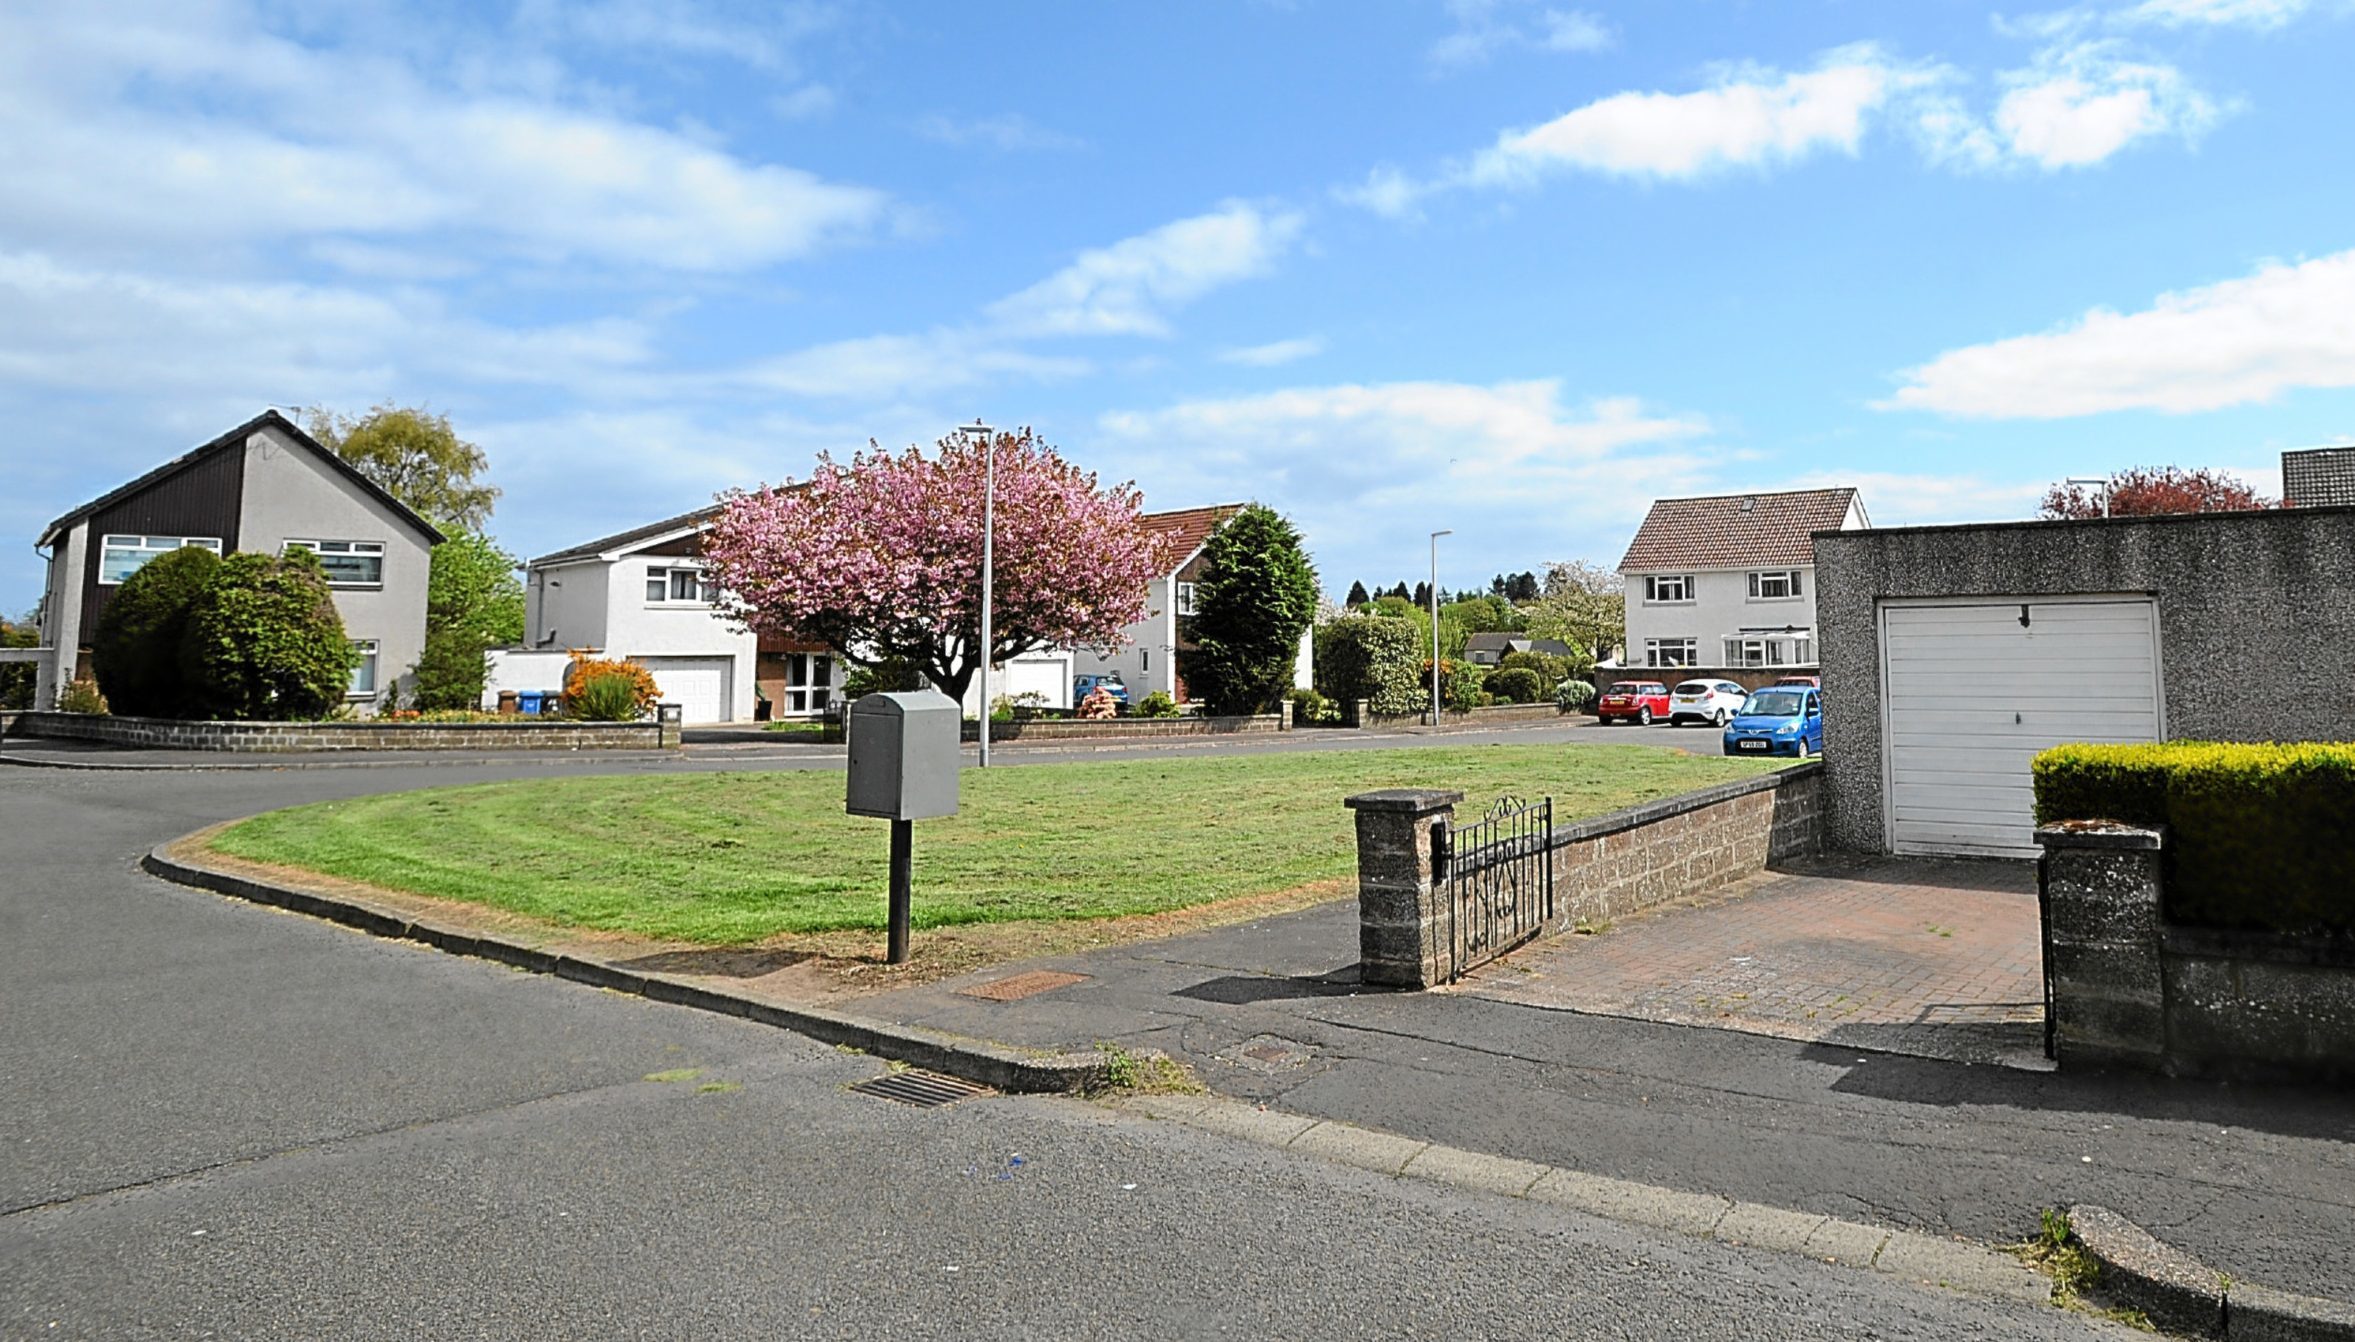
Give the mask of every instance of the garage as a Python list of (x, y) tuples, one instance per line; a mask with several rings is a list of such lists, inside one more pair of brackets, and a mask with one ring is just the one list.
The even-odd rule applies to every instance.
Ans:
[(640, 659), (656, 680), (663, 702), (681, 704), (684, 724), (731, 721), (733, 658), (644, 657)]
[(2148, 598), (2028, 596), (1886, 602), (1880, 609), (1881, 691), (1889, 847), (1899, 853), (2034, 857), (2031, 759), (2046, 747), (2069, 742), (2148, 742), (2164, 736), (2155, 602)]
[(1019, 701), (1026, 694), (1037, 694), (1043, 707), (1070, 709), (1073, 680), (1072, 658), (1068, 652), (1039, 651), (1016, 657), (1002, 668), (1005, 687), (992, 693), (1002, 693)]

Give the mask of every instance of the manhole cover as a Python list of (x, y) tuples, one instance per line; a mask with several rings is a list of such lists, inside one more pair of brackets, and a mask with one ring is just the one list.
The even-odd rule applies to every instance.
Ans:
[(961, 1079), (909, 1068), (850, 1085), (850, 1090), (917, 1107), (942, 1107), (959, 1101), (993, 1093), (989, 1088)]
[(1033, 971), (956, 990), (962, 995), (999, 1002), (1018, 1000), (1085, 981), (1089, 975), (1056, 971)]
[(1305, 1044), (1275, 1036), (1263, 1035), (1246, 1040), (1219, 1055), (1227, 1061), (1258, 1071), (1271, 1072), (1283, 1071), (1304, 1066), (1314, 1059), (1314, 1051)]

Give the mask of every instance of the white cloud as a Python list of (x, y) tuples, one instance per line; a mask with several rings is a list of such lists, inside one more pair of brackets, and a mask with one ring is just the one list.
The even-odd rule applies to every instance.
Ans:
[(1385, 165), (1370, 172), (1365, 182), (1357, 186), (1335, 188), (1332, 193), (1341, 202), (1359, 206), (1385, 218), (1400, 219), (1411, 217), (1418, 213), (1419, 203), (1431, 188), (1416, 182), (1394, 167)]
[(833, 342), (758, 361), (722, 375), (721, 384), (767, 392), (828, 399), (888, 398), (965, 387), (1010, 377), (1044, 380), (1081, 376), (1093, 368), (1085, 359), (1036, 355), (982, 333), (946, 328), (918, 335), (884, 335)]
[(1884, 526), (2011, 520), (2033, 516), (2050, 481), (2000, 481), (1969, 473), (1949, 475), (1843, 470), (1819, 470), (1771, 484), (1774, 489), (1856, 487), (1874, 524)]
[(813, 5), (778, 5), (761, 7), (758, 19), (730, 19), (710, 5), (688, 0), (525, 0), (516, 13), (516, 27), (537, 34), (560, 37), (625, 54), (655, 54), (736, 61), (765, 72), (788, 73), (796, 67), (791, 50), (796, 41), (827, 25), (827, 11)]
[(1466, 176), (1479, 184), (1517, 184), (1566, 167), (1619, 175), (1689, 180), (1727, 169), (1793, 162), (1821, 152), (1855, 153), (1870, 116), (1897, 90), (1918, 78), (1888, 62), (1875, 48), (1860, 45), (1832, 52), (1815, 70), (1787, 75), (1767, 71), (1726, 78), (1712, 87), (1690, 93), (1626, 92), (1595, 101), (1533, 128), (1509, 132), (1474, 160)]
[(2279, 28), (2304, 14), (2311, 6), (2311, 0), (2145, 0), (2117, 15), (2119, 21), (2179, 28), (2199, 25), (2216, 26), (2241, 26), (2262, 30)]
[(2269, 264), (2249, 276), (2161, 296), (2146, 310), (2127, 314), (2099, 308), (2056, 330), (1952, 350), (1904, 374), (1905, 385), (1877, 408), (1929, 410), (1958, 417), (2051, 419), (2135, 409), (2190, 413), (2270, 400), (2295, 387), (2355, 387), (2355, 250), (2293, 264)]
[(829, 115), (837, 105), (838, 97), (832, 87), (822, 84), (808, 84), (772, 98), (769, 103), (771, 110), (782, 119), (795, 121), (814, 120)]
[(991, 117), (961, 120), (938, 114), (919, 119), (913, 128), (920, 137), (939, 143), (959, 147), (975, 145), (1007, 152), (1034, 150), (1067, 150), (1085, 147), (1085, 140), (1040, 126), (1019, 114), (1005, 114)]
[(1237, 201), (1211, 213), (1176, 221), (1107, 247), (1083, 252), (1073, 263), (1031, 287), (992, 304), (988, 312), (1000, 330), (1022, 336), (1131, 334), (1168, 335), (1166, 312), (1224, 284), (1268, 274), (1298, 236), (1303, 220), (1296, 212), (1271, 212)]
[(1501, 51), (1518, 48), (1557, 52), (1582, 53), (1608, 49), (1616, 39), (1606, 22), (1586, 11), (1546, 8), (1527, 15), (1525, 6), (1510, 0), (1450, 0), (1447, 9), (1457, 26), (1430, 49), (1429, 58), (1433, 67), (1442, 71), (1460, 69), (1486, 62)]
[(0, 22), (0, 181), (0, 230), (20, 242), (76, 251), (271, 245), (302, 239), (389, 244), (438, 239), (446, 250), (491, 248), (539, 262), (584, 259), (690, 270), (737, 270), (788, 260), (873, 231), (889, 210), (884, 193), (733, 155), (705, 139), (527, 92), (463, 90), (421, 75), (387, 56), (293, 42), (237, 21), (234, 12), (191, 6), (114, 13), (68, 7), (17, 12)]
[(2006, 77), (2009, 88), (1995, 108), (1993, 122), (2008, 154), (2047, 170), (2099, 163), (2141, 138), (2171, 133), (2193, 140), (2219, 117), (2219, 107), (2171, 66), (2125, 59), (2114, 42), (2081, 43), (2042, 54), (2032, 69)]
[(1223, 351), (1217, 356), (1221, 361), (1255, 367), (1275, 367), (1320, 354), (1325, 350), (1325, 342), (1316, 336), (1281, 340), (1255, 346), (1232, 348)]

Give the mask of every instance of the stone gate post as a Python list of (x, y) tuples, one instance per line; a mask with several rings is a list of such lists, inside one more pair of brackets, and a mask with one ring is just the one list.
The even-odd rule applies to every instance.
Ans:
[(1435, 897), (1434, 828), (1451, 823), (1453, 808), (1465, 796), (1461, 791), (1436, 789), (1388, 789), (1350, 796), (1344, 804), (1355, 812), (1359, 866), (1361, 981), (1370, 986), (1426, 988), (1438, 981), (1441, 972), (1436, 937), (1444, 934), (1444, 911)]
[(2161, 898), (2164, 830), (2123, 825), (2079, 823), (2039, 827), (2034, 836), (2044, 850), (2039, 872), (2055, 1060), (2063, 1067), (2086, 1064), (2161, 1070), (2166, 1050)]

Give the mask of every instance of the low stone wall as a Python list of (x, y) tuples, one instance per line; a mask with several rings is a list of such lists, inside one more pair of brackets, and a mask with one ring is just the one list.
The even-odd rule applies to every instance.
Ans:
[[(1285, 729), (1288, 713), (1239, 716), (1180, 716), (1167, 718), (1063, 719), (1020, 719), (992, 724), (991, 741), (1123, 740), (1270, 733)], [(963, 740), (978, 741), (979, 723), (969, 721), (963, 725)]]
[(562, 751), (666, 748), (680, 744), (674, 709), (669, 721), (629, 723), (538, 721), (450, 724), (353, 722), (283, 723), (255, 722), (193, 722), (135, 717), (41, 712), (18, 713), (6, 733), (10, 737), (83, 740), (136, 748), (237, 753), (303, 753), (361, 751)]
[[(1464, 710), (1450, 710), (1442, 717), (1441, 728), (1467, 730), (1520, 724), (1574, 721), (1583, 716), (1576, 712), (1566, 712), (1555, 705), (1547, 704), (1503, 704)], [(1367, 729), (1400, 728), (1427, 725), (1427, 713), (1379, 714), (1361, 708), (1355, 716), (1355, 725)]]
[(2036, 839), (2046, 850), (2039, 869), (2054, 1054), (2061, 1067), (2120, 1066), (2186, 1076), (2335, 1081), (2355, 1079), (2355, 947), (2324, 939), (2171, 925), (2163, 918), (2165, 831), (2113, 824), (2071, 824), (2039, 828)]
[[(1821, 851), (1822, 835), (1821, 763), (1809, 763), (1556, 827), (1547, 839), (1553, 854), (1553, 915), (1538, 935), (1554, 935), (1676, 900), (1706, 894), (1778, 862)], [(1356, 814), (1359, 870), (1361, 980), (1370, 985), (1426, 989), (1446, 979), (1447, 893), (1432, 860), (1439, 832), (1450, 828), (1461, 792), (1435, 789), (1397, 789), (1351, 796), (1346, 803)]]

